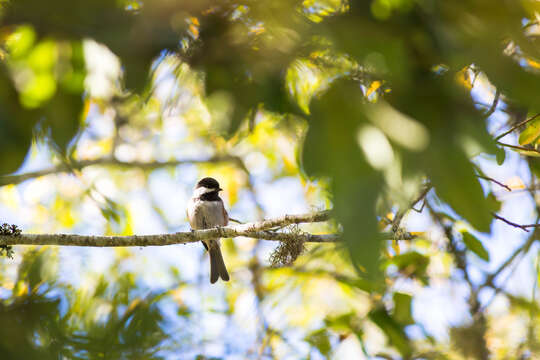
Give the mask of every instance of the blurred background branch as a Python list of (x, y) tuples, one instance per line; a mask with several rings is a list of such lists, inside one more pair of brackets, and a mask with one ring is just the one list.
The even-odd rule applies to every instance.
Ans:
[(114, 166), (122, 168), (137, 168), (143, 170), (153, 170), (161, 168), (174, 167), (186, 164), (213, 164), (230, 162), (233, 163), (238, 163), (239, 160), (237, 156), (222, 155), (203, 160), (194, 159), (174, 160), (162, 162), (156, 161), (149, 162), (133, 161), (121, 161), (111, 157), (89, 160), (72, 161), (68, 164), (60, 164), (51, 168), (14, 175), (6, 175), (0, 176), (0, 186), (11, 185), (17, 184), (27, 180), (49, 175), (70, 172), (73, 170), (81, 170), (87, 167), (94, 166)]

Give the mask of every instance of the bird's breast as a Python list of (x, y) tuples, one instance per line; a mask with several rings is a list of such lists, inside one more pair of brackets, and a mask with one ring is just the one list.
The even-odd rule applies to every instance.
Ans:
[(191, 199), (188, 205), (188, 219), (192, 229), (202, 229), (227, 225), (227, 220), (222, 201), (203, 201), (199, 199)]

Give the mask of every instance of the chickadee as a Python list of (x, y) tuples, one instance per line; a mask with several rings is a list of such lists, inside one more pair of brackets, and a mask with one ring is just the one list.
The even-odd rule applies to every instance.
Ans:
[[(207, 177), (202, 179), (198, 182), (188, 203), (187, 214), (191, 228), (195, 230), (212, 228), (219, 226), (226, 226), (229, 219), (222, 200), (219, 196), (219, 192), (222, 191), (218, 182), (213, 178)], [(210, 259), (210, 281), (213, 285), (220, 277), (225, 281), (229, 281), (229, 276), (222, 255), (220, 248), (219, 239), (212, 239), (203, 241), (204, 246), (209, 253)]]

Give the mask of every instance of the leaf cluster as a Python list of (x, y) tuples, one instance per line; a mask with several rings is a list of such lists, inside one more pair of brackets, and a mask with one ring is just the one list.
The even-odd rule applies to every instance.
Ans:
[[(154, 294), (144, 297), (137, 296), (131, 273), (117, 274), (115, 264), (110, 268), (108, 279), (101, 275), (92, 290), (76, 289), (71, 285), (58, 279), (56, 269), (58, 260), (54, 251), (46, 248), (36, 250), (28, 250), (18, 268), (17, 280), (10, 284), (9, 296), (2, 296), (0, 303), (0, 318), (5, 325), (0, 332), (0, 350), (5, 359), (55, 359), (62, 357), (73, 359), (96, 359), (100, 358), (117, 359), (135, 358), (142, 359), (162, 359), (159, 353), (167, 336), (163, 329), (166, 321), (156, 304), (163, 294)], [(4, 288), (9, 283), (9, 278), (3, 277)]]

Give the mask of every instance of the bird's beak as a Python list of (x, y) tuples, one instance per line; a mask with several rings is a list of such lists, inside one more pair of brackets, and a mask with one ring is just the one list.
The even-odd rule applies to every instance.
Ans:
[(219, 187), (218, 192), (222, 191), (224, 190), (220, 188)]

